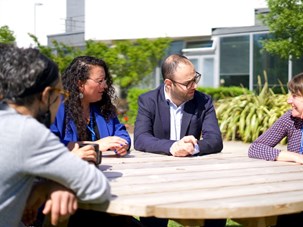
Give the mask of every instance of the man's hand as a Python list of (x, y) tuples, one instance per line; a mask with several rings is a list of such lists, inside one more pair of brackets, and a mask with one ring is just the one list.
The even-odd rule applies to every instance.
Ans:
[(37, 214), (38, 208), (42, 206), (45, 201), (46, 203), (43, 212), (45, 214), (51, 214), (51, 222), (53, 225), (57, 225), (59, 220), (63, 220), (67, 218), (76, 211), (77, 207), (77, 199), (73, 192), (58, 184), (54, 182), (48, 181), (44, 182), (39, 182), (33, 186), (32, 190), (27, 200), (26, 206), (24, 210), (22, 220), (25, 225), (30, 225), (35, 221)]
[(51, 215), (51, 221), (52, 225), (57, 225), (59, 221), (62, 221), (67, 219), (70, 215), (74, 214), (77, 208), (77, 199), (73, 192), (60, 185), (57, 185), (57, 187), (54, 187), (50, 194), (50, 195), (45, 204), (45, 206), (42, 213), (46, 215), (49, 214)]
[(171, 146), (170, 151), (171, 154), (176, 157), (183, 157), (191, 155), (193, 155), (195, 147), (195, 146), (197, 143), (197, 139), (193, 136), (186, 136), (181, 139), (182, 140), (177, 141)]

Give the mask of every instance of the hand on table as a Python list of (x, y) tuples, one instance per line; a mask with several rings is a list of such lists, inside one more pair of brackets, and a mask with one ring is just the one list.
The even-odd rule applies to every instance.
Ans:
[(129, 145), (126, 140), (120, 137), (116, 136), (110, 136), (94, 141), (99, 144), (99, 149), (103, 152), (109, 150), (114, 150), (118, 156), (124, 156), (126, 155), (129, 148)]
[(67, 218), (76, 211), (77, 207), (77, 199), (73, 192), (66, 188), (54, 182), (48, 181), (40, 182), (33, 186), (32, 190), (27, 200), (26, 206), (23, 213), (22, 220), (25, 225), (30, 225), (35, 221), (39, 207), (41, 207), (45, 201), (45, 206), (43, 210), (43, 214), (51, 214), (51, 222), (53, 225), (57, 225), (59, 221)]
[(67, 189), (62, 186), (56, 187), (57, 188), (53, 188), (52, 192), (51, 192), (49, 197), (46, 202), (42, 213), (46, 215), (49, 214), (51, 215), (51, 221), (52, 225), (56, 225), (61, 221), (68, 219), (70, 215), (74, 214), (77, 209), (77, 199), (73, 192), (72, 191)]
[(289, 151), (281, 151), (278, 156), (276, 160), (279, 161), (286, 161), (293, 162), (301, 164), (303, 164), (303, 155), (295, 152)]
[(183, 157), (191, 155), (193, 155), (195, 148), (196, 143), (197, 145), (197, 139), (193, 136), (186, 136), (181, 139), (182, 140), (177, 141), (171, 146), (170, 151), (171, 154), (176, 157)]
[(116, 147), (115, 152), (117, 156), (124, 156), (128, 153), (129, 145), (127, 144), (123, 145), (119, 146), (121, 147)]

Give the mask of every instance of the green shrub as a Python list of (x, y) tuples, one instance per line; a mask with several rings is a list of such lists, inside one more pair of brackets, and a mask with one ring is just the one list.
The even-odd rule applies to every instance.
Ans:
[(234, 87), (220, 87), (216, 88), (208, 87), (198, 87), (197, 90), (201, 92), (205, 93), (211, 96), (214, 101), (218, 101), (217, 100), (226, 98), (230, 97), (234, 97), (245, 94), (251, 94), (252, 92), (245, 88), (232, 86)]
[[(282, 115), (290, 108), (287, 102), (287, 94), (275, 94), (269, 87), (266, 80), (262, 89), (259, 77), (259, 94), (253, 93), (241, 95), (236, 97), (221, 99), (216, 102), (216, 112), (220, 128), (222, 135), (225, 140), (240, 140), (244, 142), (252, 142), (260, 136), (264, 132)], [(286, 143), (286, 138), (281, 141), (282, 145)]]
[(128, 120), (129, 124), (133, 125), (135, 122), (138, 110), (138, 97), (142, 94), (150, 90), (151, 89), (147, 89), (131, 88), (133, 89), (129, 89), (127, 93), (127, 98), (128, 108), (127, 112)]

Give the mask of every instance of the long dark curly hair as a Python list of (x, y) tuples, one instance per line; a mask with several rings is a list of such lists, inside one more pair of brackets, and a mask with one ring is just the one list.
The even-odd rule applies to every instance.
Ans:
[[(79, 80), (85, 83), (89, 76), (90, 70), (92, 66), (99, 66), (103, 68), (105, 72), (105, 76), (107, 88), (103, 94), (101, 100), (92, 105), (99, 107), (101, 115), (108, 121), (113, 117), (117, 116), (117, 111), (116, 106), (112, 103), (117, 97), (113, 85), (113, 81), (108, 67), (106, 63), (101, 59), (89, 56), (79, 56), (74, 58), (68, 67), (67, 67), (62, 76), (62, 81), (64, 89), (70, 93), (69, 99), (65, 101), (66, 125), (70, 125), (67, 123), (71, 120), (73, 120), (77, 128), (78, 136), (79, 140), (86, 140), (87, 136), (86, 124), (85, 120), (82, 115), (83, 111), (83, 107), (81, 106), (80, 91), (78, 85)], [(68, 128), (65, 130), (69, 130)]]

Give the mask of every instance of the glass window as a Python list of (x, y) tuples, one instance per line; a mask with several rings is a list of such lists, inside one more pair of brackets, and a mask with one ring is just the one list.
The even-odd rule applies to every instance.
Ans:
[(279, 81), (283, 84), (285, 88), (288, 81), (288, 60), (282, 59), (276, 55), (270, 54), (263, 49), (262, 48), (262, 40), (270, 38), (270, 34), (254, 34), (253, 37), (253, 75), (253, 89), (258, 88), (258, 77), (259, 75), (263, 84), (264, 80), (264, 70), (267, 75), (268, 83), (269, 87), (274, 88), (275, 92), (281, 90), (281, 87)]
[(186, 42), (186, 47), (184, 47), (188, 49), (193, 48), (211, 48), (213, 44), (213, 41), (211, 40), (207, 40), (205, 41), (196, 41)]
[(293, 59), (292, 66), (292, 70), (293, 76), (299, 74), (299, 73), (303, 72), (303, 66), (302, 61), (303, 63), (303, 57), (302, 57), (298, 59)]
[(249, 89), (249, 36), (245, 35), (246, 36), (222, 37), (220, 40), (220, 86), (243, 86)]
[(202, 79), (203, 81), (203, 86), (208, 87), (213, 87), (214, 85), (214, 59), (212, 58), (204, 58), (203, 61), (203, 65), (202, 67), (203, 71), (201, 72), (203, 77)]

